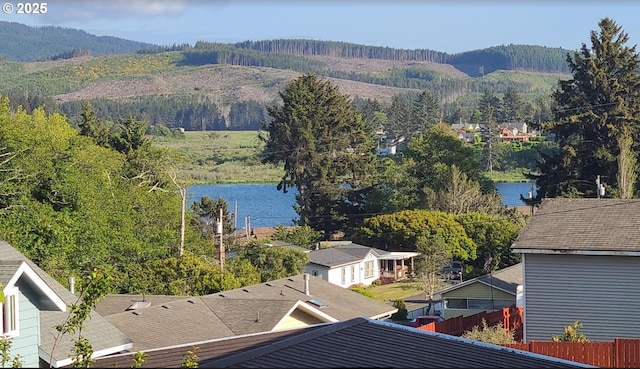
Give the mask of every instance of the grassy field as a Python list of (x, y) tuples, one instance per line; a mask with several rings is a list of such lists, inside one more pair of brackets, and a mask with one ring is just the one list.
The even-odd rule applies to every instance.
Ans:
[[(185, 164), (177, 171), (180, 178), (193, 184), (238, 183), (277, 183), (284, 173), (282, 168), (260, 163), (259, 154), (263, 147), (263, 143), (259, 140), (257, 131), (186, 131), (184, 139), (176, 139), (160, 137), (155, 137), (153, 142), (155, 146), (173, 149), (181, 153)], [(528, 182), (527, 178), (522, 173), (523, 169), (515, 169), (507, 172), (498, 171), (488, 172), (488, 177), (496, 182)]]
[(185, 163), (178, 171), (178, 176), (191, 183), (277, 183), (284, 172), (281, 168), (260, 163), (258, 155), (264, 145), (258, 140), (258, 131), (229, 131), (217, 132), (187, 131), (183, 140), (154, 137), (154, 146), (174, 149), (181, 153)]
[(524, 176), (523, 171), (529, 171), (525, 168), (518, 168), (520, 169), (515, 169), (507, 171), (493, 171), (486, 174), (490, 179), (495, 182), (529, 182), (529, 180)]

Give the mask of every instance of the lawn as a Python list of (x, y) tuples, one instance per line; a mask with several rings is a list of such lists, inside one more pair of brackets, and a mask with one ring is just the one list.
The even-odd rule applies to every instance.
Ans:
[(422, 293), (423, 289), (419, 282), (402, 281), (383, 285), (371, 286), (365, 289), (374, 295), (376, 300), (391, 300), (402, 299)]

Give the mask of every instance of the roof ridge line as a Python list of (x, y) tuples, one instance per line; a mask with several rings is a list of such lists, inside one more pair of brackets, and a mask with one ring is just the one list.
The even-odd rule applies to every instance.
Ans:
[(233, 365), (238, 361), (247, 361), (271, 352), (286, 348), (293, 345), (313, 339), (326, 334), (332, 333), (354, 326), (367, 323), (369, 319), (362, 317), (358, 317), (349, 320), (336, 322), (328, 324), (319, 328), (283, 339), (272, 344), (230, 355), (223, 358), (211, 361), (209, 365), (213, 364), (214, 367), (228, 367)]

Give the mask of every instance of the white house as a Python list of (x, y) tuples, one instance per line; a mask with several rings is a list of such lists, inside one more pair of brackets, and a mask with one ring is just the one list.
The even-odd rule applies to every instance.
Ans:
[(413, 270), (413, 258), (420, 254), (415, 252), (390, 252), (349, 242), (343, 242), (337, 246), (313, 251), (309, 253), (309, 262), (305, 267), (305, 272), (346, 288), (356, 284), (369, 285), (374, 281), (381, 278), (385, 278), (393, 281), (407, 278)]

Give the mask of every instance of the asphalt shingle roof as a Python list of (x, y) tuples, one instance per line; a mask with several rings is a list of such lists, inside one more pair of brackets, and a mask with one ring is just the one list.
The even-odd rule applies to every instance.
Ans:
[(329, 267), (333, 267), (356, 262), (363, 260), (370, 252), (377, 256), (388, 252), (385, 251), (353, 243), (313, 251), (309, 253), (309, 261), (312, 263)]
[[(91, 342), (94, 352), (120, 347), (130, 344), (131, 340), (99, 314), (93, 310), (86, 322), (81, 334)], [(0, 259), (7, 261), (25, 261), (56, 294), (69, 306), (77, 302), (78, 298), (63, 286), (5, 241), (0, 241)], [(58, 333), (55, 327), (65, 321), (69, 314), (68, 308), (66, 312), (44, 310), (40, 312), (40, 350), (47, 356), (51, 355), (55, 337)], [(52, 357), (58, 362), (67, 360), (73, 348), (73, 344), (71, 335), (66, 335), (57, 345)]]
[(554, 198), (543, 200), (539, 208), (512, 245), (513, 251), (524, 250), (587, 251), (636, 252), (640, 251), (640, 199), (597, 199), (575, 198)]
[[(136, 296), (128, 295), (120, 295), (108, 296), (97, 304), (96, 311), (111, 312), (107, 317), (110, 322), (132, 338), (134, 345), (132, 351), (143, 350), (192, 342), (267, 331), (274, 329), (278, 322), (300, 301), (306, 302), (313, 299), (321, 301), (326, 305), (317, 309), (338, 320), (344, 320), (360, 316), (375, 317), (391, 315), (396, 310), (391, 304), (371, 299), (353, 291), (337, 286), (318, 277), (310, 276), (309, 286), (310, 295), (304, 294), (304, 283), (302, 274), (295, 276), (205, 296), (189, 297), (163, 302), (161, 296), (145, 296), (145, 300), (151, 302), (151, 306), (135, 311), (126, 311), (127, 307), (136, 301)], [(137, 301), (141, 301), (143, 296), (138, 296)], [(172, 332), (169, 336), (161, 332)]]

